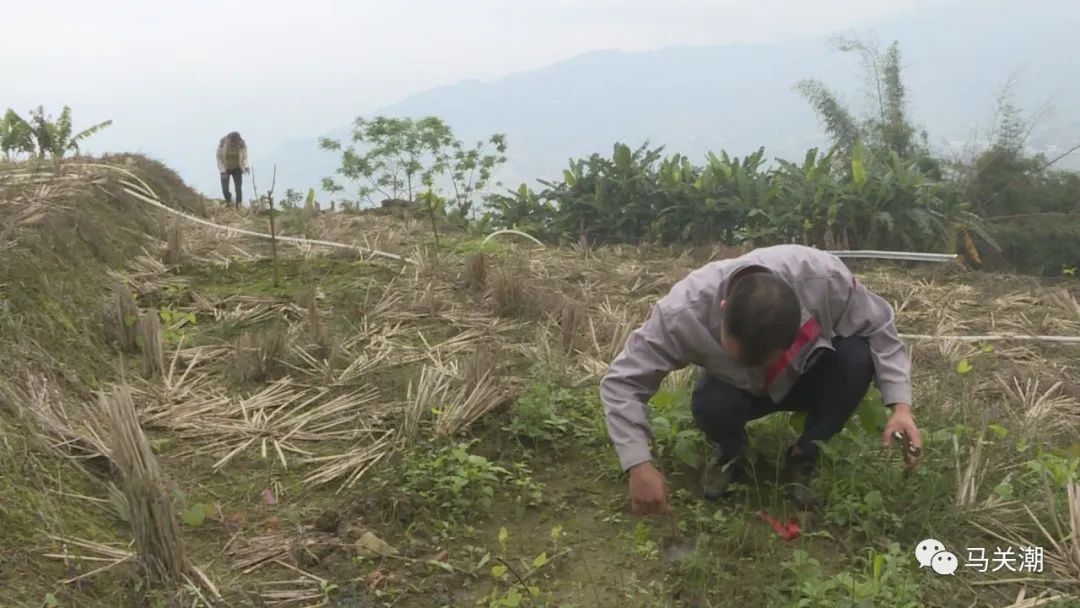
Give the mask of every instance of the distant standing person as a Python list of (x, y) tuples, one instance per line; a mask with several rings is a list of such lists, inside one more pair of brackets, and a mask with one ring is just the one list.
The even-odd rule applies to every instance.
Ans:
[(242, 201), (242, 188), (243, 174), (250, 172), (247, 160), (247, 144), (238, 132), (233, 131), (221, 139), (217, 151), (217, 162), (220, 175), (223, 194), (226, 203), (231, 203), (232, 199), (229, 188), (229, 179), (231, 175), (236, 191), (236, 205), (238, 209)]

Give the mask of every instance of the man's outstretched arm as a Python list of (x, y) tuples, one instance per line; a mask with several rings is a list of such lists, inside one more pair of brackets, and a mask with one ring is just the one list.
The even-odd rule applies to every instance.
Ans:
[(833, 296), (839, 316), (835, 317), (835, 332), (842, 336), (859, 336), (868, 338), (876, 373), (875, 382), (882, 395), (883, 402), (887, 405), (903, 404), (910, 405), (912, 400), (912, 389), (909, 354), (907, 347), (898, 336), (893, 308), (885, 299), (867, 289), (850, 274), (845, 272), (838, 275), (833, 282)]
[(831, 285), (832, 297), (839, 317), (834, 317), (836, 334), (843, 336), (862, 336), (868, 338), (875, 369), (875, 383), (881, 393), (883, 402), (892, 409), (893, 413), (886, 427), (883, 440), (887, 445), (891, 443), (893, 431), (902, 431), (911, 439), (913, 447), (921, 447), (921, 438), (912, 416), (912, 387), (910, 361), (908, 348), (899, 337), (895, 322), (894, 308), (883, 298), (867, 289), (848, 271), (837, 273)]
[(621, 353), (616, 357), (602, 381), (600, 389), (608, 431), (624, 471), (638, 464), (651, 460), (650, 444), (651, 432), (647, 412), (647, 403), (657, 392), (665, 376), (672, 371), (686, 366), (688, 362), (664, 310), (659, 305), (654, 308), (645, 324), (631, 334)]

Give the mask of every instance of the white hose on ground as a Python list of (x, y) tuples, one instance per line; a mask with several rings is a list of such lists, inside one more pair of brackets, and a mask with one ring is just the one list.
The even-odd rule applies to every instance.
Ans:
[(494, 237), (506, 234), (518, 235), (530, 240), (536, 244), (544, 247), (543, 243), (534, 237), (526, 233), (517, 230), (507, 229), (500, 230), (488, 235), (483, 242), (486, 243)]
[(122, 179), (121, 183), (125, 185), (124, 191), (137, 199), (170, 213), (196, 223), (221, 230), (231, 235), (240, 234), (267, 239), (276, 239), (280, 241), (297, 243), (303, 245), (315, 245), (343, 249), (347, 249), (410, 264), (416, 264), (412, 259), (390, 253), (343, 243), (267, 234), (218, 224), (193, 216), (172, 208), (161, 202), (151, 187), (134, 173), (124, 168), (112, 165), (99, 163), (71, 163), (72, 165), (106, 169), (124, 174), (135, 180), (137, 184)]
[(277, 236), (219, 224), (195, 217), (167, 206), (160, 202), (142, 193), (133, 190), (134, 184), (121, 180), (125, 185), (124, 191), (135, 198), (178, 216), (199, 224), (224, 231), (228, 234), (240, 234), (259, 238), (272, 239), (306, 245), (316, 245), (335, 248), (348, 249), (411, 264), (416, 264), (410, 259), (394, 254), (377, 250), (364, 248), (354, 245), (321, 240), (282, 236)]

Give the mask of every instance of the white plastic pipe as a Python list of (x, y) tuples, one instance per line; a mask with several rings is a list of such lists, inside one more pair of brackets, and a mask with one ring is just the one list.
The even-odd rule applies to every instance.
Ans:
[(106, 169), (123, 174), (133, 179), (136, 183), (120, 180), (125, 187), (124, 191), (135, 198), (172, 214), (196, 223), (221, 230), (229, 234), (242, 234), (259, 238), (272, 239), (304, 245), (318, 245), (335, 248), (347, 249), (410, 264), (416, 263), (409, 258), (390, 253), (343, 243), (267, 234), (238, 228), (220, 225), (185, 213), (170, 207), (157, 200), (157, 196), (147, 183), (140, 178), (133, 172), (122, 167), (100, 163), (75, 162), (68, 165)]
[(410, 259), (398, 255), (348, 244), (339, 243), (328, 241), (282, 236), (275, 236), (239, 228), (220, 225), (203, 219), (192, 216), (167, 206), (139, 192), (132, 190), (133, 184), (121, 181), (130, 187), (125, 187), (124, 191), (130, 195), (147, 203), (193, 222), (222, 230), (229, 234), (241, 234), (261, 238), (312, 245), (318, 245), (336, 248), (348, 249), (411, 264), (415, 263)]
[(526, 233), (516, 230), (506, 229), (504, 230), (500, 230), (488, 235), (483, 242), (486, 243), (494, 237), (506, 234), (511, 234), (523, 237), (542, 247), (544, 247), (543, 243), (536, 238)]
[(955, 260), (958, 256), (957, 254), (924, 253), (916, 252), (881, 251), (871, 250), (842, 250), (840, 251), (827, 251), (831, 254), (841, 258), (870, 259), (880, 259), (937, 262), (947, 262)]

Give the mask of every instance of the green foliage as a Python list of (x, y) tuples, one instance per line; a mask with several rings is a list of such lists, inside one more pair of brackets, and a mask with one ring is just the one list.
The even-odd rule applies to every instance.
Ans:
[(303, 200), (303, 197), (300, 192), (288, 187), (285, 193), (284, 199), (280, 201), (280, 208), (283, 210), (290, 210), (299, 208), (301, 200)]
[(476, 605), (485, 605), (489, 608), (510, 608), (519, 606), (542, 607), (554, 605), (552, 595), (543, 593), (538, 585), (525, 582), (536, 580), (535, 574), (549, 564), (558, 556), (558, 541), (563, 535), (562, 526), (556, 525), (549, 531), (554, 551), (550, 557), (546, 550), (535, 554), (535, 547), (531, 546), (526, 549), (531, 558), (518, 560), (517, 566), (513, 568), (508, 549), (510, 534), (504, 526), (500, 528), (497, 539), (500, 547), (499, 555), (493, 560), (492, 552), (486, 552), (475, 567), (473, 571), (480, 571), (497, 560), (488, 571), (497, 584), (486, 596), (477, 600)]
[(0, 150), (9, 160), (21, 153), (34, 154), (36, 150), (31, 126), (15, 112), (9, 108), (0, 120)]
[(542, 379), (532, 384), (516, 403), (510, 423), (503, 430), (522, 438), (526, 438), (534, 442), (553, 442), (567, 434), (571, 428), (571, 421), (560, 413), (571, 410), (578, 401), (577, 397), (568, 389), (559, 388), (549, 381)]
[(165, 342), (172, 344), (178, 344), (184, 338), (187, 329), (194, 327), (197, 323), (197, 316), (192, 312), (178, 311), (168, 307), (164, 307), (159, 310), (159, 317), (161, 322), (162, 332), (162, 337)]
[[(825, 522), (859, 535), (869, 541), (882, 537), (895, 538), (904, 542), (918, 542), (919, 538), (907, 538), (907, 534), (923, 533), (927, 520), (942, 525), (957, 513), (952, 498), (954, 492), (948, 466), (954, 464), (944, 458), (928, 459), (909, 477), (903, 477), (899, 452), (882, 453), (881, 432), (863, 430), (861, 421), (852, 420), (844, 432), (836, 436), (827, 444), (820, 444), (824, 454), (820, 475), (813, 483), (825, 507), (823, 515)], [(946, 431), (939, 438), (924, 432), (924, 448), (933, 453), (942, 452), (952, 439), (952, 431)], [(876, 453), (882, 457), (867, 458), (868, 454)]]
[(863, 564), (862, 569), (829, 575), (820, 562), (803, 549), (794, 549), (791, 559), (783, 561), (782, 567), (789, 575), (781, 580), (790, 581), (786, 587), (772, 591), (777, 602), (802, 608), (859, 608), (863, 606), (874, 606), (878, 608), (918, 608), (924, 604), (920, 595), (919, 579), (909, 552), (902, 549), (899, 543), (890, 543), (887, 552), (879, 552), (869, 548), (867, 558), (857, 560)]
[(1032, 488), (1038, 487), (1044, 475), (1054, 488), (1063, 490), (1080, 478), (1080, 457), (1069, 455), (1062, 455), (1040, 451), (1035, 457), (1026, 463), (1027, 475), (1021, 479), (1026, 480)]
[(648, 525), (644, 520), (639, 520), (634, 529), (634, 538), (635, 552), (640, 558), (648, 560), (655, 560), (659, 558), (660, 548), (657, 542), (652, 539), (652, 535)]
[[(1001, 257), (997, 260), (990, 260), (990, 267), (1016, 270), (1042, 276), (1075, 276), (1075, 268), (1080, 266), (1080, 215), (1029, 215), (1029, 216), (994, 222), (989, 230), (1001, 247)], [(1039, 188), (1033, 187), (1024, 200), (1040, 200)], [(1078, 181), (1075, 198), (1080, 202), (1080, 181)]]
[(796, 86), (797, 91), (805, 97), (812, 105), (824, 124), (826, 130), (837, 146), (844, 150), (850, 150), (859, 136), (859, 130), (855, 119), (830, 90), (824, 84), (814, 80), (802, 80)]
[(498, 491), (511, 492), (523, 506), (533, 506), (540, 503), (542, 486), (532, 478), (530, 469), (524, 463), (515, 463), (510, 470), (470, 451), (478, 439), (444, 446), (412, 454), (406, 462), (403, 489), (422, 498), (424, 505), (429, 506), (451, 523), (458, 523), (475, 519), (477, 515), (489, 511)]
[(474, 240), (467, 240), (457, 243), (452, 250), (457, 254), (463, 257), (479, 253), (496, 256), (504, 254), (507, 250), (502, 244), (495, 240), (484, 242), (479, 239)]
[(185, 510), (182, 514), (182, 519), (185, 524), (192, 527), (201, 527), (205, 522), (209, 508), (208, 506), (202, 503), (196, 503)]
[(1028, 156), (1025, 149), (1032, 122), (1023, 118), (1014, 102), (1010, 82), (999, 94), (997, 111), (990, 129), (990, 146), (968, 162), (956, 164), (953, 170), (957, 186), (972, 203), (972, 211), (987, 219), (987, 230), (1000, 245), (1001, 254), (984, 261), (989, 269), (1013, 269), (1041, 275), (1054, 276), (1080, 262), (1080, 174), (1052, 169), (1055, 160), (1040, 155)]
[(549, 241), (579, 241), (582, 237), (595, 244), (628, 243), (700, 244), (719, 241), (729, 245), (762, 246), (794, 242), (830, 249), (903, 249), (956, 252), (961, 245), (973, 250), (975, 238), (994, 251), (999, 246), (975, 210), (964, 186), (944, 178), (940, 162), (930, 156), (924, 140), (916, 138), (917, 129), (909, 123), (898, 45), (894, 44), (882, 52), (869, 42), (841, 38), (836, 45), (841, 51), (859, 54), (866, 68), (873, 109), (868, 118), (856, 119), (821, 82), (803, 81), (797, 87), (815, 107), (834, 140), (834, 148), (825, 154), (810, 150), (801, 164), (779, 159), (774, 167), (766, 168), (763, 149), (742, 158), (710, 153), (701, 166), (678, 154), (669, 157), (647, 144), (635, 149), (617, 142), (609, 159), (597, 154), (571, 162), (560, 181), (541, 181), (546, 189), (535, 193), (523, 184), (515, 191), (488, 197), (492, 226), (519, 229)]
[(852, 422), (857, 419), (859, 423), (859, 427), (872, 438), (876, 439), (881, 436), (887, 423), (888, 411), (882, 402), (879, 392), (870, 390), (856, 409)]
[[(840, 52), (858, 55), (863, 68), (865, 93), (871, 107), (862, 119), (856, 119), (853, 113), (844, 107), (823, 83), (812, 80), (801, 81), (795, 88), (811, 103), (836, 145), (847, 153), (851, 153), (860, 141), (867, 145), (872, 156), (883, 156), (893, 152), (906, 160), (929, 161), (926, 143), (916, 141), (916, 128), (909, 122), (906, 104), (906, 89), (903, 83), (899, 44), (895, 42), (882, 51), (874, 40), (840, 35), (833, 40), (833, 47)], [(932, 162), (923, 162), (921, 169), (930, 170), (937, 166)], [(930, 171), (931, 175), (936, 178), (937, 174)]]
[[(499, 133), (470, 147), (455, 137), (451, 128), (439, 118), (430, 116), (416, 120), (409, 118), (395, 118), (379, 116), (373, 119), (356, 118), (349, 147), (344, 147), (341, 142), (327, 138), (320, 138), (321, 149), (342, 153), (341, 164), (336, 173), (339, 177), (356, 184), (358, 198), (373, 203), (377, 194), (384, 200), (417, 200), (421, 193), (432, 193), (452, 203), (451, 219), (460, 221), (470, 216), (476, 194), (486, 188), (496, 168), (506, 161), (506, 136)], [(345, 189), (329, 176), (323, 183), (324, 190), (340, 192)]]
[(705, 436), (695, 427), (690, 404), (690, 391), (685, 389), (680, 391), (660, 390), (650, 402), (652, 413), (651, 425), (653, 432), (653, 442), (658, 458), (674, 458), (683, 465), (692, 468), (700, 467), (706, 444)]
[(907, 159), (893, 151), (870, 153), (860, 140), (854, 140), (849, 158), (841, 165), (836, 162), (843, 157), (838, 147), (823, 155), (811, 149), (801, 164), (780, 160), (774, 168), (765, 169), (763, 149), (743, 158), (709, 154), (704, 165), (698, 167), (680, 154), (664, 158), (660, 149), (638, 148), (617, 144), (611, 160), (596, 155), (572, 162), (561, 183), (543, 182), (547, 188), (537, 194), (523, 185), (516, 192), (489, 197), (491, 222), (498, 228), (518, 228), (546, 240), (576, 241), (583, 236), (593, 243), (632, 243), (699, 244), (719, 241), (731, 245), (761, 246), (795, 242), (831, 249), (846, 248), (940, 250), (955, 252), (959, 235), (972, 233), (992, 247), (994, 240), (955, 187), (924, 172), (918, 159)]
[(79, 153), (81, 142), (112, 124), (111, 120), (104, 121), (74, 134), (70, 107), (64, 106), (60, 116), (54, 120), (51, 115), (46, 115), (42, 106), (30, 111), (29, 118), (22, 117), (12, 109), (8, 109), (0, 122), (0, 149), (9, 159), (23, 152), (44, 160), (47, 156), (56, 159), (60, 159), (70, 152)]
[(563, 378), (549, 369), (538, 365), (533, 371), (532, 382), (516, 403), (509, 420), (502, 430), (511, 433), (529, 445), (542, 443), (550, 448), (559, 449), (563, 444), (559, 441), (571, 437), (580, 445), (589, 447), (610, 445), (603, 411), (596, 386), (568, 388)]

